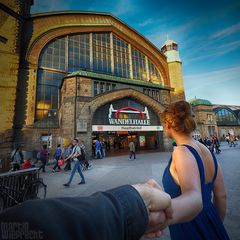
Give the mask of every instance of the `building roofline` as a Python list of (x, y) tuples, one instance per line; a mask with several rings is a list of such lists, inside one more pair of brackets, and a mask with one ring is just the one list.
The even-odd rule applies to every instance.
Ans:
[(116, 76), (106, 74), (102, 73), (99, 73), (87, 71), (80, 70), (82, 71), (76, 71), (69, 74), (65, 77), (64, 77), (60, 87), (61, 89), (64, 79), (66, 78), (78, 76), (86, 77), (90, 77), (90, 78), (110, 81), (114, 83), (120, 83), (140, 86), (152, 88), (164, 89), (167, 90), (172, 91), (175, 89), (173, 88), (164, 86), (160, 84), (153, 83), (139, 80), (124, 78)]
[(152, 42), (139, 32), (137, 31), (129, 25), (117, 17), (112, 14), (108, 12), (99, 12), (91, 11), (73, 10), (67, 10), (65, 11), (55, 11), (38, 13), (32, 14), (28, 16), (28, 19), (31, 19), (45, 17), (55, 15), (71, 15), (75, 14), (92, 15), (107, 16), (112, 18), (118, 21), (122, 24), (141, 37), (150, 45), (154, 48), (155, 48), (158, 53), (163, 57), (166, 59), (168, 58), (161, 52), (161, 48), (159, 48), (155, 45)]

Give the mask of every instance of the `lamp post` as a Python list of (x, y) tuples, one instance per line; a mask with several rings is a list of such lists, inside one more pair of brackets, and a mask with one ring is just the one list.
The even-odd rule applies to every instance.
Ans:
[(48, 150), (50, 147), (50, 133), (51, 135), (50, 130), (50, 122), (52, 115), (51, 111), (49, 109), (48, 111), (48, 115), (47, 113), (48, 121), (48, 145), (47, 143)]

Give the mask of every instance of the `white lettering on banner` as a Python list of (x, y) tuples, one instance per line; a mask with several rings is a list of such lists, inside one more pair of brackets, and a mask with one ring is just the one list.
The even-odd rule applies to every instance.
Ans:
[[(129, 106), (124, 107), (117, 110), (114, 109), (112, 104), (111, 103), (109, 110), (108, 119), (109, 117), (109, 124), (112, 125), (135, 125), (146, 126), (151, 125), (149, 114), (147, 107), (144, 108), (144, 111), (142, 111), (133, 107)], [(119, 113), (132, 114), (139, 114), (141, 118), (142, 119), (136, 119), (126, 118), (128, 119), (119, 118)], [(113, 114), (114, 113), (116, 114)]]
[(106, 131), (163, 131), (163, 127), (161, 126), (135, 126), (123, 125), (125, 126), (117, 125), (92, 125), (92, 131), (101, 131), (99, 132)]
[(151, 125), (150, 120), (134, 119), (114, 119), (110, 118), (109, 120), (109, 124), (112, 125), (141, 125), (145, 126), (147, 125)]

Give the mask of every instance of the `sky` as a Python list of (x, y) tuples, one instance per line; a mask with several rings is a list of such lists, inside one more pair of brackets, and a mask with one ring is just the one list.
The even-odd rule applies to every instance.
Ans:
[(75, 10), (109, 12), (114, 15), (136, 30), (153, 43), (156, 47), (161, 48), (167, 38), (176, 41), (179, 46), (179, 51), (182, 62), (183, 76), (185, 89), (186, 99), (189, 100), (195, 97), (209, 100), (214, 104), (240, 105), (240, 0), (196, 0), (192, 1), (188, 0), (173, 0), (169, 1), (157, 0), (34, 0), (34, 5), (32, 6), (31, 13), (35, 13), (52, 11)]

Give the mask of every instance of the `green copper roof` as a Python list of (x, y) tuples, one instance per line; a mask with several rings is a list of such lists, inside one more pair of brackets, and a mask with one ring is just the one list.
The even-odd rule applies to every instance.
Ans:
[(67, 75), (67, 77), (76, 76), (82, 76), (97, 79), (107, 80), (109, 81), (122, 83), (127, 84), (142, 86), (150, 87), (154, 88), (163, 89), (173, 90), (173, 88), (163, 86), (163, 85), (150, 82), (148, 82), (141, 80), (131, 79), (114, 76), (101, 73), (92, 72), (88, 71), (76, 71)]
[(203, 99), (199, 99), (195, 97), (195, 98), (188, 101), (190, 103), (194, 106), (201, 105), (212, 106), (212, 104), (209, 100)]

